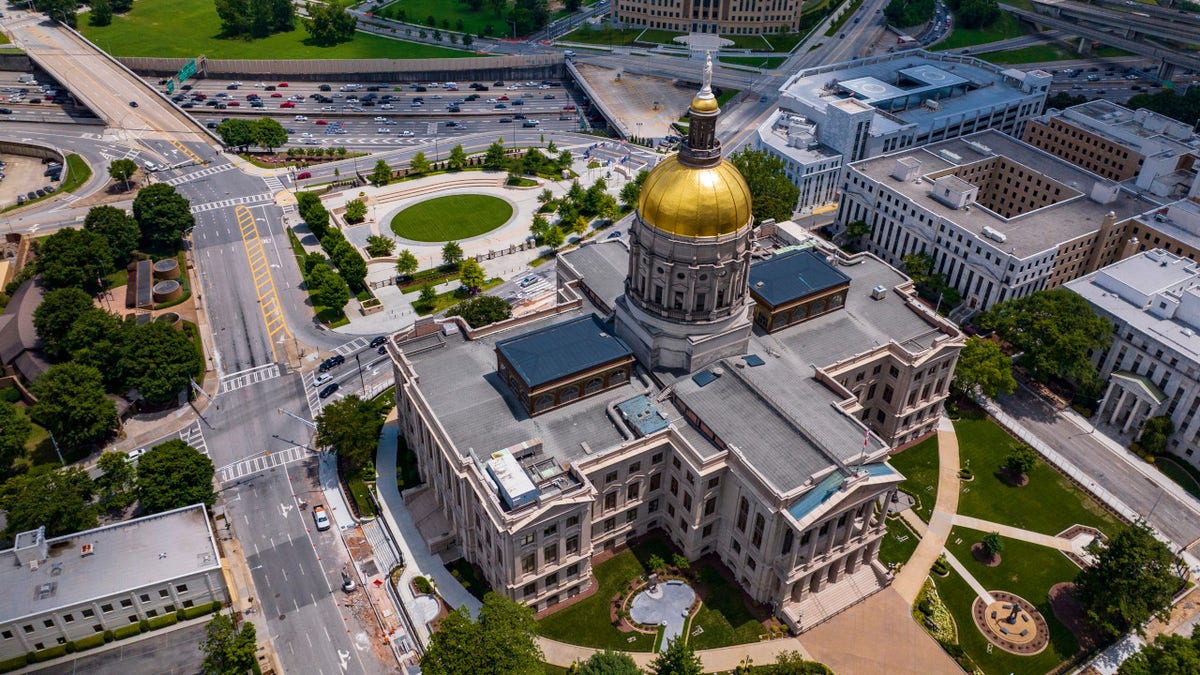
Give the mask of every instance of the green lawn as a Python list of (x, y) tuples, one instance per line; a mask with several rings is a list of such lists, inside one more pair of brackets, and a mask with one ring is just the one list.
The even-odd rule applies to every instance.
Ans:
[(391, 229), (399, 237), (413, 241), (432, 242), (454, 241), (481, 235), (502, 225), (512, 216), (512, 206), (503, 199), (487, 195), (465, 194), (439, 197), (420, 202), (403, 210), (392, 219)]
[(745, 596), (741, 589), (727, 580), (714, 568), (705, 564), (698, 569), (698, 580), (707, 587), (707, 595), (685, 631), (688, 636), (698, 627), (704, 629), (700, 635), (689, 638), (688, 642), (695, 649), (709, 649), (753, 642), (766, 632), (761, 620), (757, 619), (745, 606)]
[[(1004, 65), (1014, 65), (1065, 60), (1071, 60), (1083, 58), (1075, 49), (1071, 49), (1059, 44), (1044, 44), (1015, 49), (1009, 51), (980, 54), (979, 58), (992, 63)], [(1114, 57), (1127, 56), (1127, 53), (1115, 48), (1105, 47), (1094, 51), (1093, 56), (1104, 57)]]
[(918, 497), (920, 503), (915, 508), (917, 514), (928, 523), (935, 503), (938, 481), (938, 451), (937, 438), (934, 436), (891, 457), (888, 462), (907, 479), (899, 485), (902, 489)]
[(954, 50), (1021, 36), (1027, 32), (1014, 15), (1002, 12), (997, 20), (991, 25), (986, 28), (978, 29), (964, 29), (956, 26), (946, 40), (933, 48), (937, 51)]
[[(887, 532), (881, 543), (879, 551), (879, 561), (886, 565), (890, 563), (899, 564), (905, 563), (910, 559), (920, 540), (919, 536), (914, 533), (901, 518), (887, 518)], [(899, 540), (904, 537), (904, 541)]]
[(669, 561), (672, 550), (665, 542), (654, 539), (648, 539), (635, 546), (592, 568), (599, 586), (597, 592), (591, 596), (544, 618), (538, 622), (540, 633), (546, 637), (568, 643), (598, 648), (607, 648), (624, 651), (649, 651), (653, 649), (656, 636), (642, 632), (623, 633), (611, 624), (609, 608), (613, 596), (623, 591), (629, 582), (645, 575), (649, 571), (646, 562), (651, 555), (657, 555)]
[(117, 56), (172, 57), (193, 57), (203, 54), (212, 59), (281, 59), (439, 58), (475, 56), (470, 52), (390, 39), (358, 32), (352, 41), (330, 47), (319, 47), (308, 44), (309, 36), (299, 21), (295, 31), (273, 35), (259, 40), (219, 39), (220, 22), (211, 0), (138, 0), (133, 10), (125, 15), (116, 15), (108, 27), (91, 27), (88, 13), (79, 15), (79, 30), (95, 44)]
[(1195, 497), (1200, 498), (1200, 481), (1197, 477), (1195, 470), (1189, 471), (1189, 467), (1180, 461), (1164, 455), (1159, 455), (1156, 459), (1155, 466), (1163, 473), (1181, 486)]
[(492, 590), (483, 575), (482, 570), (464, 558), (461, 558), (445, 566), (451, 573), (473, 596), (482, 601), (485, 595)]
[[(983, 534), (964, 528), (953, 528), (947, 542), (947, 547), (975, 578), (988, 590), (1003, 590), (1015, 593), (1035, 605), (1046, 619), (1050, 629), (1050, 643), (1042, 653), (1032, 656), (1012, 655), (994, 648), (989, 656), (986, 652), (986, 641), (968, 617), (975, 595), (968, 587), (965, 592), (955, 593), (954, 604), (943, 594), (958, 624), (961, 644), (967, 633), (978, 635), (984, 647), (976, 652), (965, 644), (973, 659), (989, 673), (1032, 672), (1046, 672), (1075, 654), (1079, 648), (1075, 637), (1054, 616), (1048, 601), (1048, 591), (1056, 583), (1073, 580), (1080, 569), (1057, 550), (1006, 538), (999, 566), (990, 568), (978, 563), (969, 549)], [(940, 588), (947, 580), (937, 580)]]
[(1001, 477), (1001, 468), (1015, 440), (989, 418), (964, 419), (954, 422), (960, 449), (960, 462), (965, 466), (967, 461), (975, 476), (973, 481), (963, 484), (964, 491), (960, 493), (958, 513), (1050, 535), (1059, 533), (1074, 524), (1082, 524), (1098, 528), (1110, 537), (1123, 527), (1120, 521), (1042, 460), (1029, 472), (1029, 483), (1023, 487), (1011, 487)]
[[(479, 12), (470, 11), (466, 4), (460, 2), (443, 0), (399, 0), (386, 6), (375, 14), (399, 20), (399, 11), (403, 10), (406, 22), (428, 27), (428, 18), (432, 16), (436, 21), (436, 28), (469, 32), (476, 35), (490, 34), (499, 37), (509, 37), (511, 33), (511, 26), (505, 19), (505, 12), (495, 13), (486, 2)], [(485, 30), (491, 25), (491, 32)], [(461, 20), (462, 28), (458, 27)]]
[(659, 44), (682, 46), (682, 43), (675, 42), (673, 38), (687, 36), (686, 32), (675, 31), (671, 30), (645, 29), (638, 39), (639, 42), (643, 42)]
[[(443, 311), (470, 298), (465, 289), (461, 286), (452, 290), (437, 294), (432, 306), (420, 306), (418, 302), (414, 302), (414, 306), (420, 316), (425, 316)], [(484, 292), (501, 284), (503, 280), (499, 278), (494, 278), (486, 280), (480, 291)]]
[(629, 46), (642, 33), (642, 29), (616, 29), (606, 26), (595, 28), (590, 25), (585, 26), (563, 36), (561, 41), (589, 44), (617, 46)]
[(784, 57), (779, 57), (775, 56), (767, 57), (762, 57), (744, 56), (740, 57), (728, 56), (723, 56), (719, 58), (720, 63), (749, 66), (766, 69), (768, 70), (777, 68), (787, 59)]

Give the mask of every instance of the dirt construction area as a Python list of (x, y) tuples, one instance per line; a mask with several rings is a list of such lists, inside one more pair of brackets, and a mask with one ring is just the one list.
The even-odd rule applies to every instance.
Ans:
[(0, 155), (0, 159), (5, 165), (0, 171), (5, 176), (0, 182), (0, 209), (13, 205), (17, 202), (17, 196), (42, 188), (51, 183), (50, 179), (43, 175), (46, 168), (38, 158), (16, 155)]
[(678, 133), (669, 126), (685, 114), (695, 91), (695, 86), (676, 87), (671, 79), (626, 73), (580, 63), (577, 67), (580, 73), (618, 120), (632, 134), (645, 137), (657, 138)]

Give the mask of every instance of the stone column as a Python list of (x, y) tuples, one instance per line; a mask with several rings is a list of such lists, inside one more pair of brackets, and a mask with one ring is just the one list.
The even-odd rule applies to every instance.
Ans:
[(1139, 398), (1135, 398), (1129, 414), (1122, 428), (1122, 434), (1127, 433), (1134, 424), (1138, 415), (1140, 409), (1144, 406), (1148, 406), (1148, 404)]
[(810, 562), (816, 559), (817, 555), (817, 544), (820, 538), (818, 525), (814, 524), (808, 529), (811, 533), (808, 553), (807, 558)]
[(1114, 408), (1109, 420), (1108, 424), (1111, 425), (1115, 424), (1120, 412), (1124, 407), (1130, 395), (1129, 391), (1125, 390), (1122, 387), (1121, 394), (1118, 400), (1117, 404)]

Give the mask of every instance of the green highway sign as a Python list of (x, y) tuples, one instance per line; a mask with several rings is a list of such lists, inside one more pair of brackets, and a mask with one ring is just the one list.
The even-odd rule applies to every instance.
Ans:
[(173, 79), (169, 79), (167, 85), (167, 93), (170, 94), (174, 93), (175, 87), (175, 82)]
[(181, 83), (193, 76), (196, 72), (196, 60), (192, 59), (179, 70), (176, 78)]

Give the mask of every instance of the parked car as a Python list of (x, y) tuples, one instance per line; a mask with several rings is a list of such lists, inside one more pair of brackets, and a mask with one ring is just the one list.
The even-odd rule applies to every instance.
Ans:
[(312, 514), (316, 527), (320, 531), (330, 530), (331, 522), (323, 505), (314, 505), (312, 509)]

